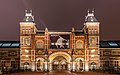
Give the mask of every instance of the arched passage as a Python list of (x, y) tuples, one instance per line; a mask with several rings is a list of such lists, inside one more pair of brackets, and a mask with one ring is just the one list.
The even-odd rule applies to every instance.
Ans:
[(57, 52), (55, 53), (54, 53), (49, 56), (50, 64), (50, 70), (59, 69), (60, 70), (65, 69), (63, 70), (68, 70), (70, 67), (70, 63), (71, 57), (68, 53), (64, 52)]
[(52, 60), (58, 56), (63, 56), (69, 63), (71, 59), (71, 57), (68, 53), (64, 52), (56, 52), (52, 54), (49, 56), (50, 63), (51, 61), (52, 63)]

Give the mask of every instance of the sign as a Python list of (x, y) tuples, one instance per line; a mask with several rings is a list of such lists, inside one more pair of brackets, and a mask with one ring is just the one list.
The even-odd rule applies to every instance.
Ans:
[(50, 48), (53, 49), (69, 49), (70, 47), (70, 35), (68, 34), (50, 34)]

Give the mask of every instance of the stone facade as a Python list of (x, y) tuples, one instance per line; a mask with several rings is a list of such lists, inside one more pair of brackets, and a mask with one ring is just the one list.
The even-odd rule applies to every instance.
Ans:
[(43, 29), (45, 30), (37, 30), (36, 25), (34, 21), (34, 18), (31, 11), (25, 13), (25, 16), (22, 22), (20, 22), (20, 56), (20, 67), (31, 69), (33, 71), (45, 71), (60, 70), (79, 71), (88, 71), (91, 69), (98, 69), (100, 66), (99, 39), (99, 23), (95, 17), (93, 11), (91, 12), (88, 11), (88, 13), (86, 17), (85, 18), (85, 22), (82, 30), (75, 30), (75, 28), (71, 28), (73, 29), (69, 32), (58, 32), (60, 31), (52, 32), (48, 30), (48, 28)]

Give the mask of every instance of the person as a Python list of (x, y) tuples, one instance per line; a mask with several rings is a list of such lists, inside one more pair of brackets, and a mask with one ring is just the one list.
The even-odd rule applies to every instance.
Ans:
[(60, 45), (60, 48), (64, 48), (63, 43), (63, 41), (67, 41), (67, 40), (63, 38), (60, 36), (59, 37), (56, 43), (56, 47), (59, 48)]

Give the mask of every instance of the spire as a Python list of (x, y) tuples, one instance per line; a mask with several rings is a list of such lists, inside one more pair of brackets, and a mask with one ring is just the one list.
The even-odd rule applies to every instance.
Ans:
[(88, 13), (86, 17), (85, 15), (85, 22), (97, 22), (97, 20), (94, 15), (94, 9), (92, 9), (91, 13), (88, 8), (88, 12), (87, 10)]
[(32, 10), (29, 11), (29, 13), (26, 9), (25, 12), (25, 17), (23, 18), (23, 22), (34, 22), (34, 16), (32, 14)]
[(48, 32), (48, 28), (46, 26), (45, 31)]

